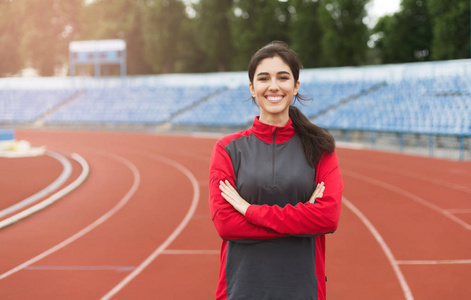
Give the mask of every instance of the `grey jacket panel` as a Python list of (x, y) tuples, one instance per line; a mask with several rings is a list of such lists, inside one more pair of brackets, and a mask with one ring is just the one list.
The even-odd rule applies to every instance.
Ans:
[[(316, 247), (314, 237), (293, 237), (265, 240), (232, 240), (228, 242), (226, 268), (227, 292), (228, 299), (285, 300), (305, 300), (317, 298), (317, 283), (315, 267), (315, 259)], [(235, 184), (240, 196), (252, 204), (263, 205), (277, 205), (283, 207), (289, 204), (294, 206), (300, 202), (307, 202), (315, 189), (315, 168), (310, 167), (305, 157), (299, 137), (296, 135), (287, 142), (278, 144), (271, 144), (264, 142), (252, 134), (232, 141), (226, 146), (226, 150), (231, 158), (236, 179)]]

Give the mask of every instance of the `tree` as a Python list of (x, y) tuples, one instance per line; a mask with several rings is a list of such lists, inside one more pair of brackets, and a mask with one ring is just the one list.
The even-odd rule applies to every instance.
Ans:
[(2, 58), (2, 62), (0, 66), (0, 76), (6, 76), (18, 73), (24, 66), (22, 62), (21, 47), (21, 19), (22, 14), (20, 6), (16, 5), (11, 1), (0, 1), (0, 54)]
[(144, 45), (145, 61), (151, 66), (154, 73), (169, 73), (175, 71), (175, 64), (178, 57), (178, 45), (181, 41), (182, 25), (186, 17), (184, 10), (184, 6), (179, 0), (159, 0), (157, 1), (146, 1), (144, 5), (143, 14), (142, 34), (144, 41)]
[(292, 0), (288, 9), (291, 15), (290, 22), (290, 37), (292, 49), (297, 52), (305, 68), (317, 67), (321, 66), (321, 59), (322, 55), (321, 48), (322, 31), (319, 19), (319, 13), (320, 1), (316, 0)]
[(149, 74), (153, 73), (152, 68), (145, 60), (145, 42), (142, 34), (143, 18), (143, 11), (145, 8), (145, 0), (97, 0), (84, 7), (81, 17), (81, 22), (83, 25), (83, 31), (80, 37), (81, 40), (110, 39), (124, 39), (126, 42), (126, 47), (127, 73), (131, 75), (142, 74)]
[(290, 14), (288, 10), (289, 3), (285, 1), (281, 2), (276, 0), (238, 0), (234, 2), (234, 9), (233, 20), (231, 23), (231, 30), (236, 52), (233, 62), (232, 70), (245, 70), (252, 54), (261, 47), (274, 40), (280, 40), (289, 43), (289, 22)]
[(198, 48), (204, 53), (206, 57), (203, 63), (209, 66), (214, 70), (223, 71), (229, 70), (234, 52), (233, 40), (230, 25), (232, 10), (232, 0), (201, 0), (196, 7), (197, 16), (194, 20), (196, 41)]
[(79, 34), (79, 25), (77, 14), (83, 2), (79, 0), (64, 1), (58, 0), (16, 0), (10, 2), (18, 8), (20, 18), (14, 21), (15, 27), (12, 31), (18, 34), (21, 39), (19, 46), (16, 50), (20, 53), (24, 66), (30, 66), (37, 69), (40, 75), (50, 76), (55, 74), (55, 71), (66, 64), (68, 59), (68, 44)]
[(319, 11), (320, 22), (323, 33), (321, 40), (322, 51), (323, 55), (322, 66), (335, 66), (358, 65), (363, 64), (366, 59), (368, 35), (368, 27), (362, 22), (366, 15), (365, 5), (371, 0), (325, 0)]
[(416, 0), (402, 0), (401, 5), (401, 10), (392, 16), (386, 16), (381, 18), (373, 30), (374, 33), (381, 36), (376, 43), (376, 48), (380, 50), (383, 63), (395, 63), (419, 61), (430, 60), (432, 33), (430, 18), (426, 5), (428, 1)]
[(438, 60), (447, 59), (470, 58), (470, 1), (466, 0), (428, 0), (429, 11), (432, 18), (433, 33), (432, 50), (432, 58)]

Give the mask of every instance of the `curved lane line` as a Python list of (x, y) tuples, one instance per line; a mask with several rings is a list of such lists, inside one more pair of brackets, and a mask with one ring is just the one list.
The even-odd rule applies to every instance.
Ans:
[(182, 172), (190, 181), (193, 187), (194, 192), (191, 205), (186, 215), (179, 225), (165, 241), (148, 257), (131, 273), (127, 276), (117, 285), (104, 296), (101, 298), (102, 300), (109, 299), (119, 292), (123, 288), (132, 280), (137, 276), (154, 260), (161, 254), (163, 254), (165, 250), (179, 235), (190, 221), (196, 209), (199, 200), (200, 192), (198, 181), (191, 171), (190, 171), (182, 165), (175, 161), (158, 155), (146, 155), (151, 158), (165, 163), (170, 165)]
[(471, 259), (458, 259), (456, 260), (404, 260), (396, 261), (397, 264), (412, 265), (433, 265), (454, 264), (471, 264)]
[(104, 222), (108, 219), (118, 211), (127, 203), (137, 190), (140, 183), (140, 174), (136, 166), (129, 161), (125, 159), (120, 156), (110, 153), (104, 153), (107, 155), (120, 162), (124, 164), (131, 169), (134, 177), (133, 185), (123, 198), (110, 210), (92, 223), (75, 234), (58, 244), (33, 258), (18, 266), (0, 275), (0, 280), (5, 278), (25, 268), (38, 261), (59, 250), (73, 242), (86, 234)]
[[(439, 185), (447, 188), (457, 190), (471, 195), (471, 190), (469, 187), (458, 184), (443, 181), (434, 179), (430, 177), (426, 177), (416, 173), (412, 174), (407, 172), (399, 172), (395, 169), (382, 166), (380, 170), (388, 173), (397, 175), (403, 177), (408, 177), (414, 179), (419, 180), (436, 185)], [(349, 163), (368, 167), (368, 168), (376, 170), (378, 169), (377, 165), (373, 165), (372, 163), (364, 162), (349, 161)]]
[(0, 229), (6, 227), (43, 209), (54, 203), (75, 189), (83, 183), (88, 176), (89, 172), (89, 167), (87, 162), (80, 155), (73, 153), (71, 155), (73, 159), (79, 162), (82, 167), (82, 172), (78, 178), (73, 182), (61, 190), (56, 193), (52, 195), (48, 198), (35, 205), (28, 208), (0, 222)]
[(467, 230), (471, 230), (471, 225), (462, 220), (454, 215), (448, 211), (418, 196), (400, 188), (382, 181), (380, 181), (371, 177), (365, 176), (355, 172), (343, 169), (342, 172), (344, 174), (358, 179), (381, 187), (399, 194), (416, 202), (435, 211), (454, 222), (460, 225)]
[(63, 156), (55, 152), (48, 150), (45, 154), (59, 161), (63, 166), (63, 170), (59, 177), (49, 185), (42, 190), (15, 204), (7, 208), (0, 211), (0, 218), (1, 218), (9, 214), (19, 210), (28, 205), (44, 197), (58, 188), (69, 178), (72, 172), (72, 166), (70, 162)]
[(342, 197), (344, 203), (363, 223), (368, 229), (381, 247), (386, 256), (390, 263), (401, 286), (405, 299), (410, 300), (414, 299), (411, 291), (404, 277), (392, 252), (380, 234), (373, 225), (360, 210), (347, 199), (344, 197)]

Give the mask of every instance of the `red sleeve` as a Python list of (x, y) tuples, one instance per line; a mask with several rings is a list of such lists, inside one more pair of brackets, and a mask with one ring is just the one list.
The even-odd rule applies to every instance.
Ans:
[(286, 236), (278, 233), (273, 230), (255, 225), (248, 222), (244, 216), (237, 211), (221, 196), (221, 192), (219, 188), (219, 180), (227, 180), (234, 186), (235, 177), (232, 162), (221, 140), (216, 143), (213, 150), (210, 163), (209, 182), (209, 204), (212, 220), (220, 237), (226, 240), (249, 239), (265, 239), (278, 238)]
[(281, 233), (293, 235), (314, 234), (324, 234), (333, 232), (337, 229), (340, 213), (342, 192), (343, 190), (343, 183), (335, 152), (324, 155), (317, 167), (317, 182), (325, 182), (325, 190), (322, 198), (317, 198), (315, 204), (307, 203), (300, 203), (296, 206), (288, 205), (284, 207), (263, 205), (259, 206), (255, 205), (250, 205), (247, 211), (245, 217), (249, 222), (255, 225), (265, 227)]

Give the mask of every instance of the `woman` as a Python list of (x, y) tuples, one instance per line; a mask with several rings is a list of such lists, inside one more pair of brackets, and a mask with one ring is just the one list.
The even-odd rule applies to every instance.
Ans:
[(296, 54), (281, 42), (272, 42), (259, 50), (252, 56), (249, 66), (250, 90), (260, 109), (260, 116), (256, 117), (251, 128), (219, 139), (215, 146), (211, 157), (209, 183), (210, 195), (209, 203), (213, 222), (223, 241), (221, 249), (221, 266), (217, 291), (217, 299), (296, 300), (325, 299), (325, 234), (334, 232), (338, 225), (343, 184), (335, 151), (334, 138), (323, 129), (311, 123), (296, 107), (292, 106), (293, 98), (303, 100), (298, 94), (300, 83), (298, 79), (301, 66)]

